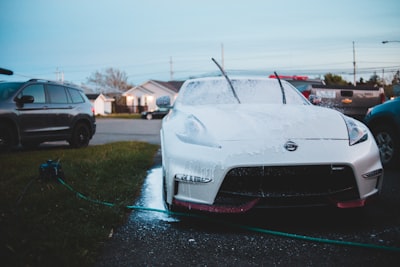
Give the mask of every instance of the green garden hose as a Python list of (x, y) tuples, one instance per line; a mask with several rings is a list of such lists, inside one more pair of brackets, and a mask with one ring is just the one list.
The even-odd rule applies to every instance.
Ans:
[[(164, 213), (170, 215), (185, 217), (196, 217), (210, 221), (250, 231), (268, 234), (278, 236), (289, 238), (321, 243), (339, 245), (347, 246), (360, 247), (372, 249), (376, 249), (389, 251), (400, 252), (400, 247), (394, 247), (355, 242), (336, 240), (321, 238), (307, 236), (294, 234), (271, 230), (254, 227), (238, 224), (231, 223), (223, 220), (212, 219), (206, 216), (202, 215), (188, 213), (174, 212), (169, 211), (139, 206), (131, 205), (125, 207), (128, 209), (140, 211), (149, 211), (153, 212)], [(116, 206), (115, 204), (108, 202), (101, 201), (92, 199), (78, 192), (69, 185), (61, 178), (57, 178), (59, 182), (71, 191), (76, 194), (76, 196), (82, 199), (98, 204), (104, 205), (110, 207)]]

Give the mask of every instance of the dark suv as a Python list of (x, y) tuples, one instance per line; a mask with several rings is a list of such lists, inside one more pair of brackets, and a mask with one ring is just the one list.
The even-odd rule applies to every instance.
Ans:
[(96, 131), (94, 108), (82, 90), (72, 85), (44, 80), (32, 79), (26, 82), (0, 82), (0, 150), (3, 151), (19, 144), (26, 147), (33, 147), (38, 146), (41, 142), (66, 140), (74, 148), (86, 147)]

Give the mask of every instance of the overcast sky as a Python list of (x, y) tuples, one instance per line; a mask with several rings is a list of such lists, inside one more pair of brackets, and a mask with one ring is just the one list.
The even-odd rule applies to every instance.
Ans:
[(381, 43), (385, 40), (400, 41), (400, 0), (312, 0), (308, 1), (294, 0), (250, 0), (244, 1), (218, 0), (27, 0), (8, 0), (0, 2), (0, 67), (14, 70), (15, 76), (1, 76), (0, 80), (38, 78), (57, 79), (57, 71), (64, 73), (65, 80), (79, 84), (84, 83), (92, 73), (111, 67), (124, 71), (128, 76), (128, 82), (139, 84), (151, 79), (165, 80), (182, 79), (218, 70), (210, 58), (215, 57), (228, 70), (256, 70), (269, 74), (273, 71), (286, 74), (317, 74), (329, 72), (351, 77), (353, 70), (353, 40), (357, 69), (357, 81), (361, 76), (368, 80), (373, 70), (388, 77), (400, 68), (400, 42)]

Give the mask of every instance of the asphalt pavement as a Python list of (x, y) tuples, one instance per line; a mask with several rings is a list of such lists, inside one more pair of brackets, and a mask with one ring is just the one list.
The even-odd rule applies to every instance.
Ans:
[(97, 126), (96, 133), (90, 142), (90, 145), (96, 145), (114, 142), (119, 141), (142, 141), (154, 144), (160, 144), (160, 136), (159, 132), (161, 127), (161, 120), (152, 120), (130, 119), (111, 119), (101, 118), (96, 120)]

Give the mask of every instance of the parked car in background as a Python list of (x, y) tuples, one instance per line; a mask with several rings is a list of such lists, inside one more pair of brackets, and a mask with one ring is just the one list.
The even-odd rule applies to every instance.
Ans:
[(190, 80), (185, 82), (170, 112), (163, 120), (160, 133), (161, 143), (164, 200), (169, 209), (182, 208), (201, 211), (225, 213), (236, 213), (245, 212), (253, 208), (329, 206), (340, 208), (352, 208), (364, 206), (370, 198), (377, 195), (382, 185), (383, 171), (378, 148), (372, 134), (364, 124), (335, 110), (312, 105), (303, 97), (299, 91), (287, 82), (276, 79), (263, 78), (235, 77), (228, 79), (221, 77), (210, 77)]
[(346, 115), (357, 119), (361, 121), (363, 120), (369, 108), (376, 106), (385, 102), (386, 98), (383, 87), (375, 87), (367, 85), (359, 85), (355, 86), (351, 85), (329, 85), (331, 86), (312, 85), (310, 95), (310, 97), (319, 97), (318, 105), (334, 109), (339, 111)]
[[(291, 76), (279, 75), (280, 78), (287, 81), (297, 88), (302, 94), (314, 104), (325, 107), (331, 108), (339, 111), (346, 115), (357, 119), (361, 121), (363, 120), (368, 109), (374, 106), (385, 102), (386, 98), (383, 87), (375, 87), (367, 85), (360, 85), (356, 86), (350, 85), (325, 85), (324, 81), (317, 79), (310, 79), (306, 76)], [(269, 78), (276, 78), (276, 75), (270, 75)]]
[(0, 82), (0, 150), (7, 150), (12, 147), (21, 144), (26, 147), (33, 147), (38, 146), (41, 142), (66, 140), (74, 148), (86, 147), (96, 131), (96, 127), (94, 109), (82, 90), (73, 85), (45, 80), (32, 79), (25, 82)]
[(400, 98), (393, 98), (395, 99), (386, 102), (380, 105), (378, 105), (370, 109), (369, 110), (364, 120), (374, 135), (379, 149), (382, 162), (385, 166), (392, 166), (399, 162), (400, 154)]
[[(312, 84), (313, 85), (321, 85), (321, 86), (325, 85), (324, 81), (320, 79), (313, 79), (303, 75), (279, 75), (279, 78), (288, 82), (294, 86), (296, 88), (297, 88), (308, 100), (311, 93)], [(270, 75), (269, 78), (277, 78), (276, 75)]]
[(161, 119), (165, 117), (168, 113), (169, 112), (169, 108), (159, 108), (159, 109), (152, 111), (145, 111), (141, 113), (141, 118), (144, 119), (150, 120), (153, 119)]

